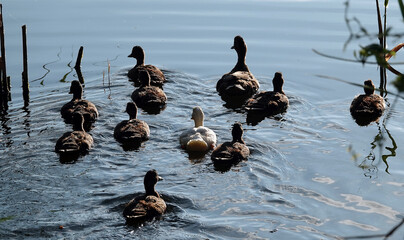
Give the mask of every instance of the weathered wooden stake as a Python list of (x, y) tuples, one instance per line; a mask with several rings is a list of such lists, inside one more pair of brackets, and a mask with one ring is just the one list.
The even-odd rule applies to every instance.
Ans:
[(26, 31), (26, 25), (23, 25), (22, 28), (22, 32), (23, 50), (23, 66), (22, 79), (23, 93), (23, 97), (25, 103), (29, 102), (29, 90), (28, 71), (28, 63), (27, 50)]
[(84, 84), (84, 79), (81, 72), (81, 61), (83, 54), (83, 46), (81, 46), (78, 53), (76, 61), (75, 67), (74, 67), (78, 76), (79, 80), (81, 84)]
[(1, 73), (2, 73), (1, 77), (2, 91), (1, 93), (4, 94), (3, 99), (6, 101), (10, 100), (10, 91), (7, 79), (6, 66), (5, 47), (4, 28), (2, 12), (2, 4), (0, 4), (0, 39), (1, 43), (0, 47), (1, 53)]
[(2, 63), (3, 61), (1, 55), (0, 58), (0, 103), (2, 103), (3, 99), (3, 76), (2, 78), (3, 74), (3, 63)]

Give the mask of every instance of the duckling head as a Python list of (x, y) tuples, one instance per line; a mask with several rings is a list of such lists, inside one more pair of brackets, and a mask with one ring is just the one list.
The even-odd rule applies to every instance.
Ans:
[(233, 142), (237, 142), (244, 143), (243, 138), (242, 140), (243, 130), (241, 123), (237, 122), (233, 124), (232, 133), (233, 138)]
[(195, 123), (195, 128), (202, 126), (203, 126), (204, 116), (204, 114), (201, 107), (198, 106), (193, 108), (193, 111), (191, 119), (193, 119)]
[(82, 98), (83, 88), (81, 84), (78, 80), (74, 80), (71, 82), (71, 86), (70, 89), (69, 94), (73, 94), (73, 98), (74, 100), (76, 99), (80, 99)]
[(138, 46), (134, 46), (132, 49), (132, 51), (130, 55), (127, 56), (130, 57), (137, 59), (137, 64), (135, 65), (140, 65), (144, 64), (144, 60), (145, 56), (144, 49), (143, 51), (142, 47)]
[(144, 178), (144, 185), (146, 193), (146, 195), (153, 195), (157, 197), (159, 197), (159, 195), (154, 189), (157, 182), (162, 180), (164, 179), (160, 177), (155, 169), (152, 169), (147, 172)]
[(126, 108), (125, 112), (127, 112), (131, 120), (132, 119), (136, 119), (137, 115), (138, 108), (137, 107), (135, 103), (133, 102), (128, 102)]
[(231, 49), (235, 49), (237, 52), (242, 51), (246, 51), (247, 47), (247, 46), (244, 40), (241, 36), (237, 35), (234, 39), (234, 43), (232, 47), (231, 48)]
[(283, 89), (281, 88), (283, 88), (284, 80), (281, 72), (276, 72), (272, 81), (274, 89), (274, 92), (278, 92), (283, 93)]
[(372, 80), (369, 79), (369, 80), (364, 81), (364, 90), (366, 95), (369, 95), (374, 94), (375, 88), (374, 84), (373, 84)]

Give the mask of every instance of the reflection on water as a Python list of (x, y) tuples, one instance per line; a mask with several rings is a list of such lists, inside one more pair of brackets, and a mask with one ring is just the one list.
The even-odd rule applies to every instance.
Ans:
[(24, 130), (26, 131), (28, 137), (30, 137), (31, 130), (30, 126), (31, 120), (30, 121), (31, 113), (29, 106), (29, 102), (25, 103), (24, 102), (24, 107), (22, 109), (25, 114), (23, 117), (24, 121), (23, 119)]
[(10, 136), (11, 132), (11, 127), (8, 126), (10, 119), (6, 110), (3, 110), (0, 115), (0, 119), (2, 130), (2, 138), (0, 138), (0, 144), (6, 148), (12, 147), (13, 141)]
[(56, 55), (57, 56), (57, 60), (56, 60), (43, 64), (42, 67), (45, 71), (45, 74), (44, 74), (40, 77), (36, 79), (30, 81), (32, 82), (41, 81), (40, 84), (43, 85), (46, 77), (51, 71), (47, 66), (51, 64), (53, 64), (59, 62), (61, 59), (60, 55), (62, 51), (62, 49), (60, 46), (59, 51)]
[[(396, 155), (397, 145), (394, 139), (390, 133), (390, 131), (386, 128), (384, 124), (383, 125), (383, 126), (389, 139), (391, 140), (392, 147), (387, 147), (387, 146), (384, 148), (390, 152), (390, 154), (385, 154), (381, 156), (381, 158), (386, 165), (386, 168), (385, 170), (388, 174), (389, 172), (388, 170), (389, 166), (387, 160), (390, 157), (395, 157)], [(382, 143), (381, 146), (382, 148)]]
[[(385, 165), (385, 171), (389, 174), (389, 167), (388, 158), (396, 156), (397, 145), (395, 140), (388, 129), (386, 127), (385, 122), (381, 123), (383, 124), (378, 124), (378, 133), (370, 144), (371, 148), (369, 153), (362, 161), (358, 166), (367, 171), (364, 175), (370, 178), (374, 178), (378, 172), (378, 168), (382, 160)], [(356, 163), (360, 157), (351, 146), (347, 149), (351, 154)], [(375, 153), (375, 149), (380, 151), (378, 158)], [(388, 141), (390, 141), (392, 146), (388, 147)], [(386, 149), (389, 153), (384, 155), (385, 152)]]

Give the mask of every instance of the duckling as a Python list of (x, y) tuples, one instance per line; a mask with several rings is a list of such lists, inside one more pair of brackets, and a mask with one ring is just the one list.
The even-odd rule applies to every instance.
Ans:
[(243, 129), (241, 123), (235, 122), (237, 123), (233, 124), (232, 133), (233, 140), (230, 142), (226, 142), (220, 145), (214, 149), (211, 155), (211, 158), (215, 165), (229, 165), (238, 163), (239, 161), (246, 160), (250, 153), (249, 149), (242, 138), (243, 133)]
[(167, 100), (167, 97), (162, 89), (155, 86), (150, 86), (150, 74), (146, 71), (139, 71), (139, 78), (141, 82), (141, 86), (132, 93), (131, 98), (135, 102), (137, 106), (148, 112), (157, 113), (164, 108)]
[(180, 144), (182, 148), (188, 151), (193, 152), (205, 152), (209, 150), (214, 148), (216, 144), (216, 134), (212, 130), (208, 128), (203, 126), (204, 114), (200, 106), (198, 106), (193, 108), (193, 111), (191, 119), (193, 119), (195, 123), (195, 127), (187, 130), (183, 132), (180, 136)]
[(377, 94), (374, 94), (375, 88), (374, 84), (373, 84), (372, 80), (365, 80), (364, 83), (364, 88), (365, 94), (359, 95), (354, 98), (351, 104), (350, 108), (350, 112), (353, 117), (359, 126), (365, 126), (369, 124), (374, 121), (377, 121), (382, 115), (385, 109), (385, 103), (384, 98)]
[(247, 50), (247, 46), (244, 40), (241, 36), (236, 36), (234, 39), (234, 44), (231, 48), (236, 50), (238, 56), (238, 60), (236, 65), (230, 72), (223, 75), (221, 79), (217, 82), (216, 89), (223, 100), (227, 102), (243, 102), (257, 92), (259, 88), (259, 83), (257, 80), (249, 70), (249, 69), (245, 62), (246, 54)]
[(67, 132), (60, 137), (56, 142), (55, 151), (60, 154), (72, 154), (72, 155), (76, 153), (80, 154), (88, 152), (91, 148), (93, 144), (93, 139), (91, 135), (85, 132), (83, 127), (84, 119), (83, 115), (79, 112), (75, 112), (73, 115), (73, 132)]
[(98, 111), (95, 105), (91, 102), (87, 100), (82, 99), (83, 89), (82, 84), (77, 80), (72, 81), (69, 94), (73, 94), (73, 97), (71, 101), (67, 103), (61, 108), (61, 112), (62, 118), (64, 118), (66, 123), (71, 123), (74, 112), (78, 112), (82, 114), (84, 118), (84, 127), (87, 131), (91, 129), (91, 125), (99, 117)]
[(282, 112), (286, 111), (289, 104), (288, 98), (283, 91), (282, 87), (283, 87), (284, 80), (281, 72), (276, 72), (272, 82), (274, 89), (273, 91), (262, 91), (256, 94), (246, 102), (245, 109), (252, 112), (264, 114), (268, 116), (275, 115)]
[(128, 57), (136, 58), (137, 62), (137, 64), (128, 72), (128, 76), (131, 80), (135, 82), (135, 86), (140, 86), (141, 82), (139, 78), (139, 72), (142, 71), (146, 71), (150, 74), (151, 80), (151, 85), (154, 86), (162, 87), (162, 86), (166, 81), (166, 79), (164, 75), (161, 71), (161, 70), (156, 67), (152, 65), (146, 65), (144, 64), (145, 54), (143, 49), (139, 46), (134, 46), (131, 53)]
[(137, 115), (137, 105), (133, 102), (128, 102), (126, 107), (126, 111), (129, 116), (129, 120), (125, 120), (116, 125), (114, 132), (114, 136), (117, 141), (126, 144), (133, 144), (140, 145), (144, 141), (149, 140), (150, 132), (148, 124), (144, 121), (136, 119)]
[(123, 215), (126, 220), (126, 224), (137, 224), (142, 222), (146, 220), (150, 220), (154, 218), (162, 215), (166, 210), (166, 204), (164, 200), (160, 196), (156, 190), (155, 192), (155, 186), (158, 181), (163, 180), (158, 174), (156, 170), (152, 169), (147, 172), (144, 178), (144, 182), (145, 194), (137, 197), (128, 202), (124, 208)]

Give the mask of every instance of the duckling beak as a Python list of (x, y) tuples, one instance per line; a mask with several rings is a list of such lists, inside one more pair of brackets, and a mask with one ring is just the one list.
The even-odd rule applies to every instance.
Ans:
[(235, 49), (235, 46), (232, 46), (231, 49)]
[(129, 56), (128, 54), (128, 57), (134, 57), (133, 53), (132, 52)]
[(160, 181), (164, 180), (162, 177), (158, 176), (158, 181)]

